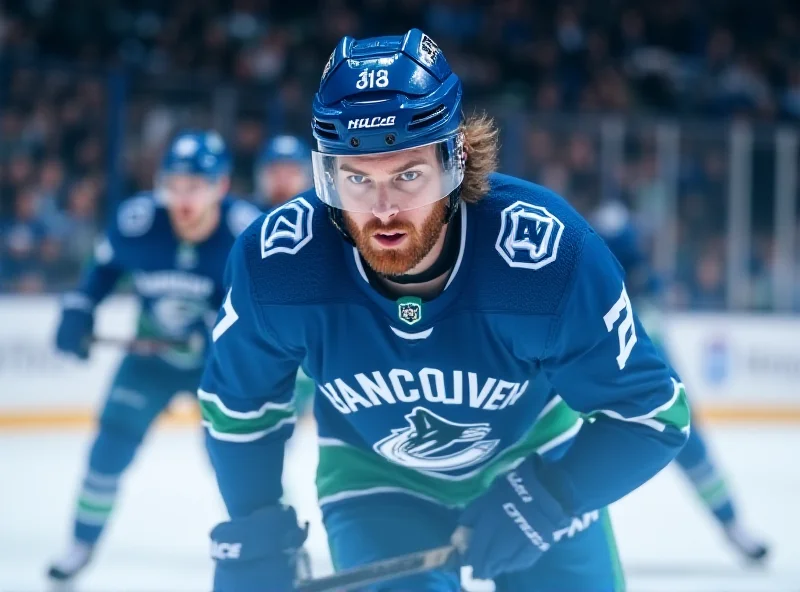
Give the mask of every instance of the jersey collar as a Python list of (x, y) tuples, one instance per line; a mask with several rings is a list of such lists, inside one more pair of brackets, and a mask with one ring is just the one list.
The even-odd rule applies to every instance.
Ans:
[(393, 300), (382, 295), (370, 284), (357, 248), (347, 245), (350, 253), (345, 256), (347, 266), (360, 288), (385, 314), (394, 333), (404, 339), (416, 340), (424, 339), (431, 334), (432, 327), (445, 311), (449, 310), (463, 287), (466, 274), (464, 269), (471, 254), (471, 235), (468, 219), (468, 205), (462, 202), (459, 209), (461, 226), (458, 255), (452, 271), (442, 292), (435, 298), (422, 303), (422, 318), (410, 324), (399, 317), (399, 300)]

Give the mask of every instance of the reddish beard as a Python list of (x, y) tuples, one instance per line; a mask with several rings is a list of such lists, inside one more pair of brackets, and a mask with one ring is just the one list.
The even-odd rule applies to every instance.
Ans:
[[(363, 258), (372, 269), (379, 274), (391, 276), (404, 274), (419, 264), (435, 245), (441, 233), (446, 213), (446, 200), (439, 200), (419, 229), (409, 222), (399, 221), (384, 224), (376, 218), (359, 228), (345, 212), (344, 217), (347, 228)], [(379, 248), (375, 244), (371, 237), (378, 232), (390, 234), (400, 232), (407, 234), (406, 244), (398, 248)]]

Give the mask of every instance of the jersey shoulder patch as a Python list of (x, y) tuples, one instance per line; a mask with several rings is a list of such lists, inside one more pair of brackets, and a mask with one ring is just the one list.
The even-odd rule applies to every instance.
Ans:
[(564, 223), (544, 206), (519, 200), (502, 210), (500, 228), (495, 245), (495, 249), (509, 266), (537, 270), (555, 261), (564, 229)]
[(517, 314), (555, 314), (576, 267), (586, 234), (592, 232), (588, 224), (564, 199), (544, 187), (516, 178), (500, 174), (491, 174), (489, 194), (471, 208), (475, 213), (472, 229), (475, 244), (473, 277), (477, 278), (470, 291), (476, 299), (473, 306)]
[(145, 193), (141, 193), (122, 202), (117, 211), (116, 222), (118, 231), (121, 236), (127, 238), (135, 238), (145, 235), (152, 227), (155, 219), (157, 206), (151, 194)]
[(359, 298), (361, 292), (352, 282), (342, 281), (346, 263), (344, 256), (352, 251), (328, 219), (326, 208), (315, 196), (312, 190), (264, 214), (243, 232), (238, 240), (242, 245), (249, 269), (254, 296), (261, 302), (267, 304), (289, 304), (335, 302), (351, 302)]
[(315, 213), (314, 208), (305, 197), (300, 196), (268, 212), (262, 222), (260, 235), (261, 239), (261, 258), (264, 259), (277, 254), (295, 255), (313, 239), (314, 231), (313, 219)]
[(237, 237), (241, 233), (260, 216), (262, 212), (254, 205), (242, 199), (237, 198), (233, 198), (226, 215), (226, 223), (229, 230), (233, 237)]
[(109, 235), (103, 235), (97, 239), (94, 245), (93, 253), (95, 262), (99, 265), (108, 265), (114, 260), (115, 252), (112, 244), (108, 236)]

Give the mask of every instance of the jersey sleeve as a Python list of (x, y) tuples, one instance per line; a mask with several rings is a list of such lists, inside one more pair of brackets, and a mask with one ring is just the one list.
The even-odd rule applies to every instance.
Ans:
[(634, 226), (629, 224), (615, 237), (607, 241), (607, 245), (622, 267), (625, 274), (626, 290), (633, 300), (640, 298), (651, 298), (657, 295), (660, 288), (659, 279), (654, 271), (640, 242), (640, 237)]
[(75, 308), (91, 311), (105, 298), (111, 293), (119, 280), (124, 274), (124, 269), (118, 259), (117, 250), (112, 242), (113, 229), (110, 230), (96, 243), (92, 260), (83, 274), (79, 284), (76, 289), (64, 295), (63, 304), (64, 309)]
[(683, 385), (655, 348), (632, 309), (619, 265), (600, 238), (594, 232), (585, 236), (582, 252), (549, 339), (541, 364), (550, 381), (569, 406), (585, 415), (587, 420), (564, 456), (550, 467), (545, 478), (566, 506), (577, 513), (601, 508), (619, 499), (652, 477), (674, 458), (688, 436), (690, 417)]
[(212, 342), (198, 393), (207, 445), (222, 496), (232, 517), (245, 516), (262, 507), (278, 503), (282, 495), (281, 481), (283, 465), (284, 443), (291, 435), (296, 417), (292, 397), (300, 356), (281, 343), (254, 292), (244, 234), (238, 238), (229, 256), (225, 273), (226, 295), (212, 332)]

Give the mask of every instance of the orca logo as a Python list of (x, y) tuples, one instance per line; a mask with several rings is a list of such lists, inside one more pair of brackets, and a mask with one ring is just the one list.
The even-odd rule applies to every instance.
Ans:
[(485, 440), (491, 430), (489, 423), (461, 424), (451, 422), (422, 407), (415, 407), (411, 413), (405, 416), (410, 426), (392, 430), (392, 434), (376, 443), (373, 447), (376, 452), (393, 462), (412, 469), (442, 472), (462, 469), (479, 463), (487, 459), (497, 447), (499, 440)]
[(503, 210), (501, 227), (495, 246), (497, 251), (510, 267), (539, 269), (556, 260), (559, 243), (564, 229), (563, 223), (550, 213), (546, 208), (518, 201)]
[(261, 229), (261, 255), (263, 259), (278, 253), (295, 254), (313, 238), (312, 226), (313, 208), (304, 198), (299, 197), (271, 211), (264, 219)]

